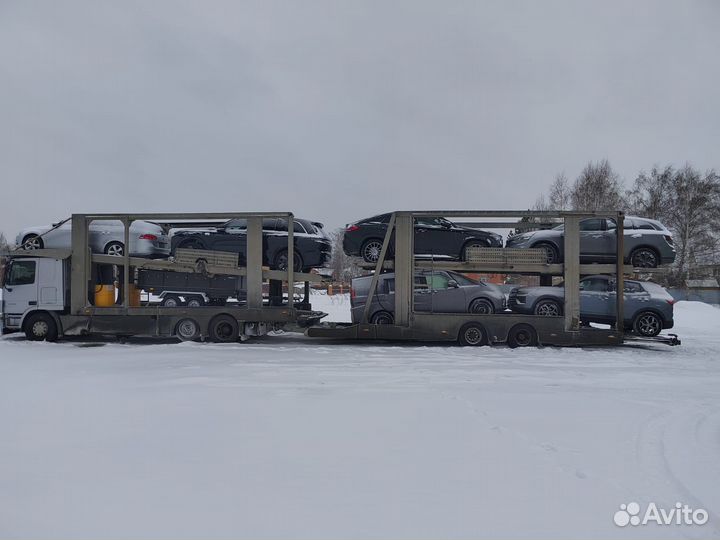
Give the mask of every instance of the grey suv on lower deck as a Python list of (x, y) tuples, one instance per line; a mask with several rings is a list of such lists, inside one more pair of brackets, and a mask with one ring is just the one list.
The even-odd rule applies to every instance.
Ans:
[[(673, 328), (673, 309), (674, 299), (664, 288), (656, 283), (624, 280), (624, 327), (642, 336), (656, 336), (662, 329)], [(610, 324), (615, 323), (616, 297), (615, 278), (607, 275), (588, 276), (580, 281), (580, 318), (585, 323), (592, 322)], [(524, 287), (511, 289), (508, 299), (508, 306), (513, 312), (547, 316), (563, 316), (564, 289), (561, 285), (552, 287)]]
[[(651, 268), (674, 262), (676, 254), (671, 234), (663, 224), (655, 220), (644, 218), (629, 216), (624, 219), (624, 262), (635, 267)], [(588, 218), (580, 221), (580, 257), (582, 261), (592, 263), (611, 262), (615, 260), (617, 233), (615, 221), (611, 219), (599, 218)], [(560, 225), (551, 229), (532, 231), (511, 236), (507, 239), (506, 248), (540, 248), (546, 251), (548, 263), (558, 263), (564, 261), (564, 226)]]
[[(420, 312), (463, 313), (490, 314), (503, 311), (505, 307), (505, 295), (498, 286), (473, 280), (461, 274), (448, 271), (427, 271), (416, 271), (414, 278), (414, 310)], [(395, 296), (395, 273), (384, 273), (379, 276), (376, 292), (372, 300), (368, 321), (373, 324), (392, 324), (394, 320)], [(362, 318), (373, 275), (352, 279), (351, 306), (352, 322), (359, 323)]]

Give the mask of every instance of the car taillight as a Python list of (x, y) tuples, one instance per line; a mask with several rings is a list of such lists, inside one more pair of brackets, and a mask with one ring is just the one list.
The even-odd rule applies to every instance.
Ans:
[(141, 239), (153, 241), (157, 241), (158, 237), (156, 235), (152, 234), (143, 234), (139, 236), (139, 239)]
[(665, 301), (667, 302), (667, 303), (671, 305), (673, 305), (675, 303), (675, 299), (670, 299)]
[(672, 236), (668, 235), (664, 235), (664, 237), (668, 244), (673, 245), (673, 240)]
[(355, 225), (350, 225), (350, 226), (346, 228), (346, 232), (351, 232), (355, 231), (359, 229), (359, 226)]
[(351, 299), (355, 299), (356, 295), (355, 289), (351, 287), (350, 290), (350, 295)]

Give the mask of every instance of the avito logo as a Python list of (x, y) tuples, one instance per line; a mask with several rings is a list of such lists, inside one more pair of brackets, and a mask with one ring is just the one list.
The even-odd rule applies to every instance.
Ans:
[(653, 502), (649, 503), (643, 514), (639, 503), (635, 502), (631, 502), (627, 504), (621, 504), (619, 510), (614, 514), (613, 519), (616, 525), (622, 527), (629, 525), (636, 526), (650, 523), (654, 523), (658, 525), (704, 525), (709, 519), (708, 512), (703, 509), (692, 509), (689, 505), (677, 502), (674, 507), (668, 510), (659, 507)]

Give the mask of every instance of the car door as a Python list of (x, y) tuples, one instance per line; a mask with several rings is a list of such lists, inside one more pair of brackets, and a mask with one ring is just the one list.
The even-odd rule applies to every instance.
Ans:
[(459, 285), (447, 272), (441, 271), (435, 271), (430, 274), (430, 283), (432, 307), (432, 312), (447, 313), (453, 313), (464, 312), (467, 310), (465, 292)]
[(414, 311), (423, 312), (431, 312), (432, 308), (432, 291), (430, 287), (430, 279), (429, 274), (423, 273), (416, 273), (414, 277), (414, 285), (413, 289), (414, 299)]
[(602, 218), (591, 218), (580, 221), (580, 253), (582, 257), (601, 258), (606, 257), (614, 251), (615, 232), (606, 230), (606, 220)]
[(17, 259), (12, 261), (8, 270), (8, 275), (3, 288), (3, 299), (5, 306), (5, 311), (9, 314), (23, 314), (27, 309), (37, 305), (38, 296), (37, 281), (37, 261), (33, 260), (27, 260)]
[[(447, 256), (451, 254), (452, 240), (452, 233), (448, 227), (439, 218), (417, 218), (414, 225), (415, 235), (415, 245), (414, 249), (415, 253), (421, 255), (442, 256)], [(457, 250), (452, 251), (453, 255)]]
[(246, 250), (247, 240), (247, 224), (245, 219), (236, 219), (228, 221), (224, 228), (212, 235), (212, 244), (211, 249), (214, 250), (230, 252), (242, 254), (244, 260)]
[(614, 298), (610, 299), (610, 293), (608, 279), (604, 277), (597, 276), (586, 278), (580, 281), (580, 310), (581, 316), (590, 317), (594, 319), (604, 319), (611, 316), (611, 311), (614, 306)]
[[(623, 296), (624, 308), (624, 320), (632, 320), (635, 314), (647, 306), (649, 301), (650, 295), (639, 283), (632, 281), (624, 281), (624, 292)], [(615, 310), (615, 305), (611, 301), (611, 310)]]

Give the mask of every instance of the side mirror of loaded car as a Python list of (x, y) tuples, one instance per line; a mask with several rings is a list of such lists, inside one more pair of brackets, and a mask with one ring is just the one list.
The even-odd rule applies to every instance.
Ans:
[(453, 280), (449, 280), (447, 284), (448, 288), (459, 288), (459, 285), (457, 281)]

